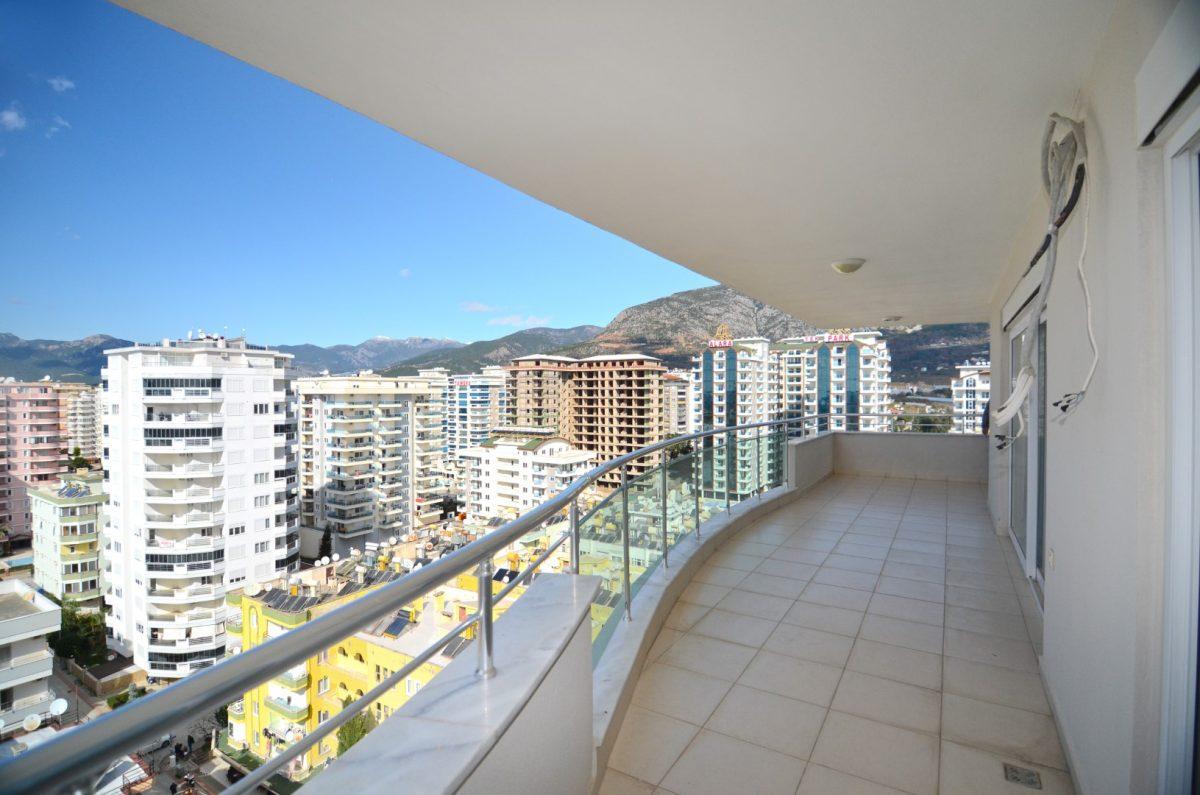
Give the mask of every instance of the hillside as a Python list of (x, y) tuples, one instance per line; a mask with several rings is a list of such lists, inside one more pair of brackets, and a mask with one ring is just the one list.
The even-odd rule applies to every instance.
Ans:
[(385, 370), (383, 374), (392, 375), (415, 374), (419, 369), (442, 367), (453, 373), (477, 372), (486, 365), (505, 365), (515, 357), (546, 352), (591, 339), (601, 329), (597, 326), (583, 325), (565, 329), (533, 328), (524, 330), (493, 340), (478, 341), (455, 349), (433, 351), (407, 360), (396, 366)]
[(702, 348), (721, 324), (726, 324), (734, 338), (760, 336), (775, 339), (812, 333), (816, 330), (807, 323), (721, 285), (677, 293), (628, 308), (619, 313), (610, 324), (589, 341), (563, 348), (555, 353), (580, 357), (630, 351), (635, 351), (661, 358), (671, 367), (691, 367), (690, 358)]
[(102, 334), (92, 335), (79, 340), (67, 341), (37, 339), (25, 340), (8, 333), (0, 333), (0, 378), (11, 377), (20, 380), (37, 380), (47, 375), (56, 380), (75, 382), (98, 383), (100, 370), (105, 361), (103, 350), (131, 345), (129, 341)]
[(335, 374), (367, 369), (380, 369), (432, 352), (462, 347), (463, 343), (454, 340), (419, 337), (396, 339), (385, 337), (375, 337), (357, 345), (342, 344), (326, 347), (307, 344), (277, 346), (280, 351), (295, 355), (294, 364), (297, 374), (306, 375), (319, 373), (323, 369)]
[(970, 359), (986, 359), (990, 357), (989, 329), (986, 323), (937, 325), (884, 331), (892, 358), (892, 383), (921, 383), (945, 386), (956, 373), (956, 366)]

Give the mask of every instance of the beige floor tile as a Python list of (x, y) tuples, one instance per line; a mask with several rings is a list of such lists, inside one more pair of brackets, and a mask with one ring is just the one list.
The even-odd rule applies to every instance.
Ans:
[(711, 564), (727, 568), (746, 571), (751, 571), (766, 557), (742, 554), (730, 551), (719, 550), (708, 560)]
[(940, 692), (852, 671), (845, 671), (834, 697), (832, 709), (904, 728), (936, 734), (940, 725), (941, 696)]
[(872, 546), (868, 545), (851, 543), (843, 540), (837, 544), (833, 551), (840, 554), (871, 558), (873, 559), (884, 560), (888, 555), (888, 548), (881, 546)]
[(654, 785), (627, 775), (613, 768), (609, 768), (605, 775), (599, 791), (599, 795), (652, 795), (655, 789)]
[(755, 649), (748, 646), (695, 634), (687, 634), (677, 640), (659, 661), (663, 663), (729, 681), (734, 681), (739, 677), (756, 653)]
[(865, 610), (871, 599), (871, 593), (860, 590), (810, 582), (800, 597), (803, 601), (851, 610)]
[(914, 685), (932, 690), (941, 690), (943, 675), (943, 659), (940, 655), (860, 638), (855, 643), (847, 664), (847, 669)]
[(935, 556), (940, 555), (944, 555), (946, 552), (945, 544), (935, 542), (919, 541), (901, 538), (896, 540), (892, 545), (892, 550), (898, 550), (922, 553)]
[(821, 565), (828, 556), (827, 552), (801, 548), (788, 547), (784, 546), (779, 548), (771, 555), (771, 559), (817, 566)]
[(1049, 715), (1051, 712), (1039, 674), (994, 666), (955, 657), (945, 657), (944, 662), (943, 691), (980, 700)]
[(944, 586), (938, 582), (925, 582), (897, 577), (881, 576), (875, 589), (878, 593), (932, 602), (940, 604), (944, 602)]
[(994, 575), (952, 570), (946, 573), (946, 580), (947, 584), (961, 587), (992, 591), (1007, 594), (1014, 593), (1012, 579), (1007, 574), (1001, 575)]
[(822, 584), (868, 591), (873, 591), (878, 580), (877, 574), (853, 571), (837, 568), (823, 567), (814, 576), (812, 582)]
[(955, 543), (956, 539), (951, 538), (946, 546), (946, 553), (950, 555), (994, 561), (1004, 561), (1005, 554), (997, 545), (983, 546), (959, 543)]
[(842, 673), (842, 669), (768, 651), (760, 651), (752, 661), (739, 679), (739, 684), (828, 707), (831, 701)]
[(774, 631), (763, 647), (766, 650), (840, 667), (845, 665), (855, 640), (849, 637), (782, 622)]
[(813, 538), (805, 536), (795, 536), (781, 545), (780, 550), (788, 549), (799, 550), (808, 550), (820, 554), (828, 554), (836, 545), (836, 541), (828, 540), (821, 538)]
[(693, 578), (692, 582), (696, 582), (727, 587), (734, 587), (747, 576), (746, 572), (708, 564), (701, 568)]
[(684, 631), (688, 630), (708, 612), (710, 608), (679, 600), (668, 615), (665, 626), (669, 628)]
[(731, 587), (714, 585), (692, 581), (684, 590), (680, 597), (681, 601), (708, 607), (713, 607), (733, 589)]
[(948, 555), (946, 559), (947, 568), (951, 570), (980, 573), (992, 575), (1003, 575), (1008, 571), (1004, 562), (981, 560), (958, 555)]
[(1020, 641), (951, 629), (946, 631), (945, 655), (1033, 673), (1039, 672), (1038, 663), (1031, 644), (1027, 641)]
[(943, 738), (966, 745), (990, 750), (1003, 755), (1013, 755), (1022, 760), (1063, 770), (1066, 765), (1053, 720), (1050, 716), (976, 700), (953, 694), (945, 694), (943, 700)]
[(716, 732), (702, 731), (675, 764), (662, 783), (665, 789), (684, 795), (726, 795), (731, 792), (751, 792), (766, 795), (792, 795), (797, 788), (803, 773), (805, 763), (797, 758), (775, 752)]
[(825, 560), (822, 566), (879, 575), (883, 567), (883, 562), (877, 559), (844, 555), (832, 553)]
[(893, 546), (891, 534), (881, 535), (862, 532), (851, 529), (843, 536), (842, 541), (848, 543), (886, 548)]
[(761, 563), (754, 571), (775, 576), (782, 576), (807, 582), (817, 571), (818, 567), (810, 564), (791, 562), (769, 558)]
[(1007, 613), (1013, 615), (1021, 616), (1020, 604), (1015, 594), (1008, 594), (950, 585), (946, 588), (946, 604), (978, 610)]
[(943, 642), (942, 628), (934, 625), (908, 621), (867, 613), (859, 632), (861, 638), (931, 653), (941, 653)]
[(883, 565), (882, 574), (886, 576), (939, 584), (945, 583), (946, 571), (940, 567), (925, 566), (896, 562), (889, 560)]
[(901, 791), (859, 778), (810, 762), (807, 766), (797, 795), (905, 795)]
[(633, 695), (633, 703), (644, 708), (681, 720), (698, 725), (703, 725), (730, 687), (731, 682), (695, 672), (660, 663), (653, 663), (642, 671)]
[(766, 595), (735, 589), (728, 594), (717, 604), (717, 608), (745, 615), (777, 621), (783, 617), (795, 601), (784, 597)]
[(778, 622), (730, 612), (713, 608), (693, 627), (692, 632), (756, 648), (761, 647)]
[(944, 604), (880, 593), (875, 593), (871, 599), (867, 612), (873, 614), (939, 626), (943, 625), (944, 609)]
[(792, 600), (798, 599), (808, 580), (799, 580), (786, 577), (780, 577), (756, 571), (748, 574), (737, 586), (737, 590), (782, 597)]
[(1023, 616), (978, 610), (950, 605), (946, 608), (946, 627), (984, 634), (994, 635), (1019, 640), (1028, 640), (1029, 636)]
[(826, 714), (826, 709), (810, 703), (739, 685), (731, 689), (707, 723), (706, 728), (782, 753), (804, 759), (810, 756)]
[(749, 555), (764, 558), (769, 556), (778, 548), (778, 544), (765, 544), (761, 542), (743, 538), (739, 536), (731, 541), (721, 549), (723, 550), (737, 554)]
[(1033, 769), (1039, 774), (1041, 787), (1040, 791), (1046, 795), (1073, 795), (1074, 791), (1069, 775), (1061, 771), (1037, 766), (1013, 757), (1004, 757), (944, 740), (941, 747), (940, 778), (941, 791), (945, 793), (971, 793), (975, 795), (1025, 795), (1032, 790), (1020, 784), (1006, 781), (1004, 774), (1004, 763)]
[(859, 633), (864, 615), (862, 611), (851, 610), (797, 601), (784, 617), (783, 622), (853, 637)]
[(668, 651), (674, 643), (684, 635), (682, 631), (673, 629), (665, 626), (659, 633), (651, 647), (648, 653), (646, 662), (649, 663), (655, 661)]
[(842, 713), (831, 711), (825, 722), (812, 757), (812, 762), (871, 781), (919, 795), (935, 795), (937, 788), (939, 746), (935, 737)]
[(904, 550), (891, 550), (887, 557), (887, 562), (891, 562), (943, 569), (945, 564), (944, 556)]
[(699, 731), (698, 727), (631, 704), (625, 716), (619, 735), (609, 760), (609, 767), (638, 779), (654, 784), (659, 783), (680, 755)]

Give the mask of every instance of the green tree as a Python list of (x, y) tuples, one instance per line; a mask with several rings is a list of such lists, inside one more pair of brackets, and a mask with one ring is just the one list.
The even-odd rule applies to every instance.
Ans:
[[(364, 737), (376, 726), (376, 721), (370, 709), (365, 709), (350, 719), (338, 729), (337, 734), (339, 755), (343, 754)], [(348, 708), (352, 699), (346, 698), (343, 703), (343, 708)]]
[(931, 433), (947, 433), (951, 430), (952, 422), (951, 417), (944, 415), (922, 415), (915, 418), (913, 430), (916, 432)]
[(72, 470), (90, 467), (90, 462), (82, 456), (81, 447), (75, 446), (68, 461), (68, 465)]
[(99, 612), (84, 612), (69, 601), (62, 605), (60, 631), (49, 635), (49, 642), (56, 655), (65, 658), (73, 658), (79, 665), (86, 667), (104, 662), (107, 656), (104, 618)]
[(318, 558), (332, 557), (333, 552), (331, 528), (327, 525), (325, 528), (319, 545)]

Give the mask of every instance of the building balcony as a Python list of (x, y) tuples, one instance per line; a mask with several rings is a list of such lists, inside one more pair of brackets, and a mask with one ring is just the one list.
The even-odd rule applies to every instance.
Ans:
[(194, 585), (196, 586), (176, 588), (161, 586), (148, 590), (147, 594), (151, 601), (160, 604), (187, 604), (203, 602), (223, 598), (225, 594), (225, 586), (209, 585)]

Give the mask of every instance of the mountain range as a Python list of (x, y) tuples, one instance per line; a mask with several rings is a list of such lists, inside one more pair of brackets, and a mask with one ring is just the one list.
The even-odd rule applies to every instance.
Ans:
[[(583, 325), (565, 329), (530, 328), (495, 339), (464, 343), (455, 340), (421, 337), (398, 339), (375, 337), (357, 345), (316, 346), (311, 344), (279, 345), (278, 350), (294, 354), (295, 373), (308, 376), (323, 371), (343, 373), (369, 368), (391, 375), (411, 374), (422, 368), (443, 367), (454, 373), (474, 372), (488, 365), (502, 365), (519, 356), (545, 352), (578, 357), (633, 351), (660, 357), (670, 367), (690, 368), (690, 359), (723, 324), (734, 338), (758, 336), (774, 339), (810, 334), (818, 330), (802, 320), (721, 285), (676, 293), (624, 309), (605, 327)], [(956, 365), (968, 359), (988, 357), (988, 329), (985, 323), (884, 329), (892, 356), (894, 384), (947, 385)], [(0, 332), (0, 376), (32, 381), (46, 375), (59, 380), (97, 382), (105, 349), (130, 345), (129, 341), (101, 334), (74, 341), (28, 340)]]

